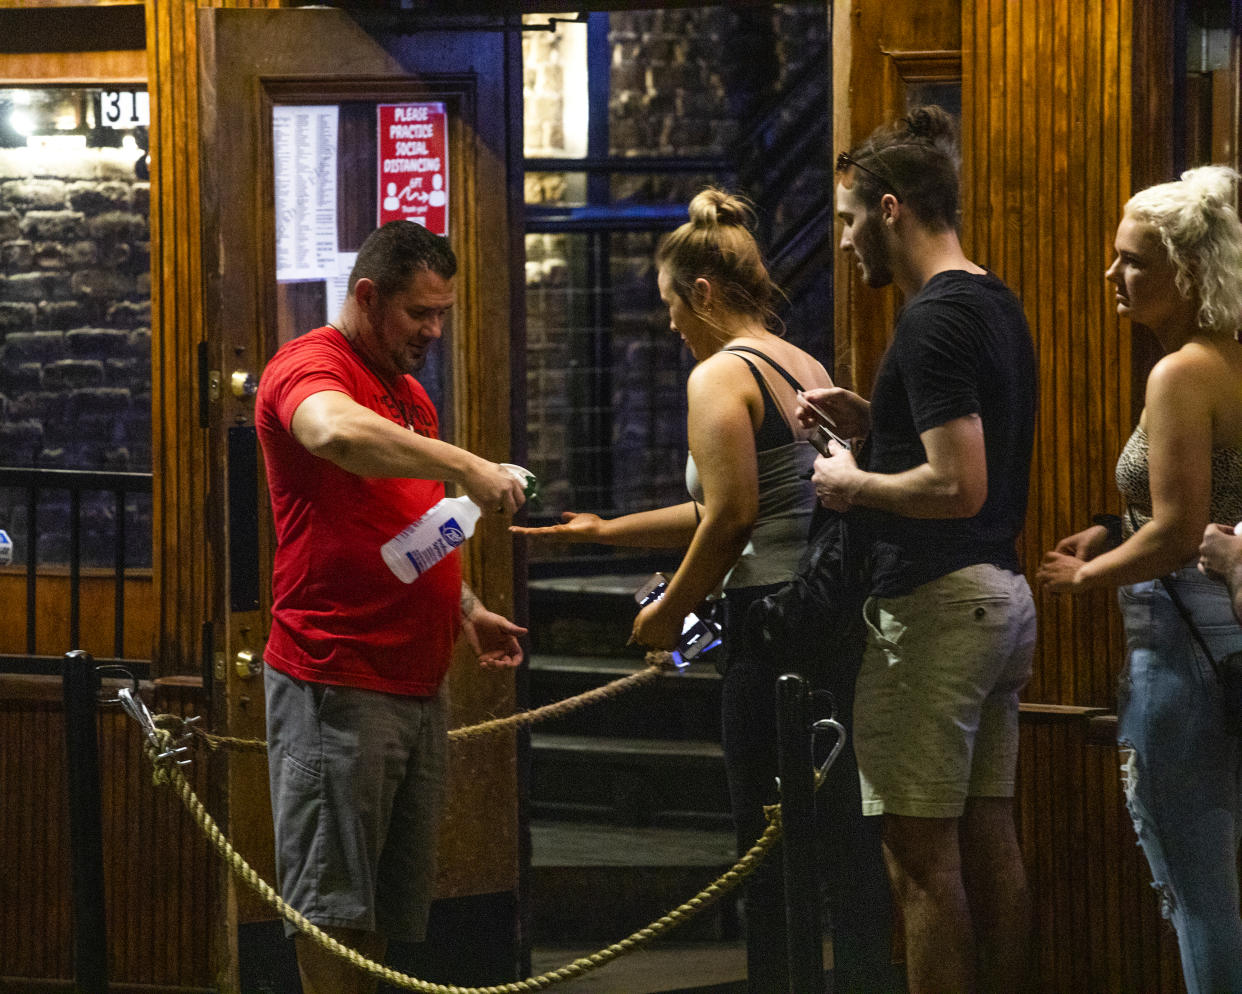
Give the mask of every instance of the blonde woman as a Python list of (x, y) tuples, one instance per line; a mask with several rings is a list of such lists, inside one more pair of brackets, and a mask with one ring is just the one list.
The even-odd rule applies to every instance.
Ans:
[(1166, 914), (1176, 926), (1185, 981), (1190, 994), (1242, 991), (1242, 937), (1236, 855), (1242, 823), (1242, 775), (1238, 739), (1227, 731), (1220, 688), (1197, 638), (1218, 658), (1242, 646), (1226, 586), (1196, 569), (1199, 543), (1209, 522), (1242, 519), (1242, 347), (1236, 339), (1242, 319), (1242, 231), (1234, 205), (1238, 175), (1229, 168), (1210, 166), (1184, 172), (1180, 180), (1145, 189), (1129, 200), (1115, 238), (1116, 257), (1105, 276), (1115, 285), (1118, 313), (1153, 330), (1166, 353), (1147, 378), (1144, 413), (1117, 462), (1116, 479), (1126, 503), (1122, 542), (1111, 549), (1107, 527), (1097, 525), (1062, 540), (1046, 555), (1038, 576), (1049, 590), (1071, 592), (1117, 586), (1127, 634), (1128, 666), (1119, 690), (1119, 740), (1128, 750), (1125, 793)]

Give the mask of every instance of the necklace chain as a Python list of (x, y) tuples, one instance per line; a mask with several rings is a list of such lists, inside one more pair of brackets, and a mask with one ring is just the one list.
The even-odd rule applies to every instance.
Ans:
[[(368, 371), (378, 382), (382, 390), (382, 396), (389, 402), (390, 408), (395, 408), (406, 428), (412, 431), (416, 430), (413, 419), (413, 397), (411, 396), (411, 409), (407, 409), (405, 405), (390, 388), (387, 380), (382, 376), (369, 359), (357, 346), (354, 341), (338, 326), (329, 321), (327, 326), (333, 328), (349, 345), (351, 350)], [(405, 379), (403, 375), (400, 379), (404, 383)], [(410, 388), (406, 385), (407, 393)]]

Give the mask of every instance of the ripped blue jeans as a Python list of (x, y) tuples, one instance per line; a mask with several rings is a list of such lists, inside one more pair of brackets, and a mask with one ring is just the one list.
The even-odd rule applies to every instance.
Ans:
[[(1242, 825), (1242, 780), (1238, 739), (1224, 727), (1222, 696), (1215, 674), (1159, 580), (1122, 587), (1118, 594), (1127, 636), (1128, 664), (1119, 688), (1119, 745), (1128, 750), (1123, 769), (1127, 803), (1162, 902), (1162, 911), (1176, 929), (1185, 981), (1189, 994), (1242, 993), (1242, 929), (1236, 856)], [(1242, 629), (1233, 615), (1225, 587), (1188, 566), (1169, 577), (1216, 659), (1242, 648)]]

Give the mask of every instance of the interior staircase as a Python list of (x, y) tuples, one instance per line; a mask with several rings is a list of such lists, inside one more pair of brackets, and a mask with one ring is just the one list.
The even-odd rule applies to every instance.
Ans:
[[(696, 893), (734, 862), (734, 844), (720, 740), (720, 679), (709, 656), (613, 698), (537, 726), (531, 735), (532, 929), (537, 944), (611, 943), (652, 922)], [(534, 578), (529, 587), (531, 625), (530, 707), (562, 700), (643, 669), (643, 652), (626, 644), (637, 607), (632, 594), (650, 574), (634, 572)], [(675, 931), (676, 940), (735, 941), (738, 935), (735, 900), (727, 898)]]

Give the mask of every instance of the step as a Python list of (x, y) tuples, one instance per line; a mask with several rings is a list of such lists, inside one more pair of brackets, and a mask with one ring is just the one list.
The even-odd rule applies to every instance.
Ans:
[[(596, 941), (607, 944), (640, 929), (688, 900), (732, 866), (736, 859), (732, 829), (634, 828), (600, 824), (553, 822), (536, 819), (531, 825), (532, 843), (531, 897), (533, 933), (541, 943)], [(731, 939), (739, 934), (735, 904), (727, 898), (669, 933), (680, 941)]]
[(528, 585), (532, 650), (536, 653), (630, 657), (641, 660), (644, 654), (640, 647), (627, 645), (638, 606), (632, 595), (652, 574), (605, 574), (532, 578)]
[[(661, 938), (582, 976), (557, 983), (553, 989), (559, 994), (747, 994), (745, 940), (687, 940), (678, 936), (679, 929), (671, 939)], [(532, 973), (537, 976), (596, 953), (599, 945), (538, 943), (532, 952)]]
[(531, 800), (534, 817), (591, 818), (627, 825), (728, 825), (730, 808), (721, 747), (717, 741), (700, 740), (625, 738), (540, 732), (532, 733)]
[(731, 826), (713, 828), (635, 827), (587, 822), (569, 822), (535, 818), (531, 823), (532, 866), (536, 868), (605, 866), (628, 867), (697, 867), (720, 868), (730, 866), (735, 860), (735, 837)]
[[(607, 700), (591, 704), (546, 722), (541, 728), (559, 734), (598, 735), (616, 737), (720, 740), (720, 677), (711, 663), (692, 663), (681, 670), (667, 670), (658, 680), (626, 690)], [(643, 660), (623, 658), (537, 654), (530, 658), (529, 692), (532, 708), (568, 699), (644, 670)]]

